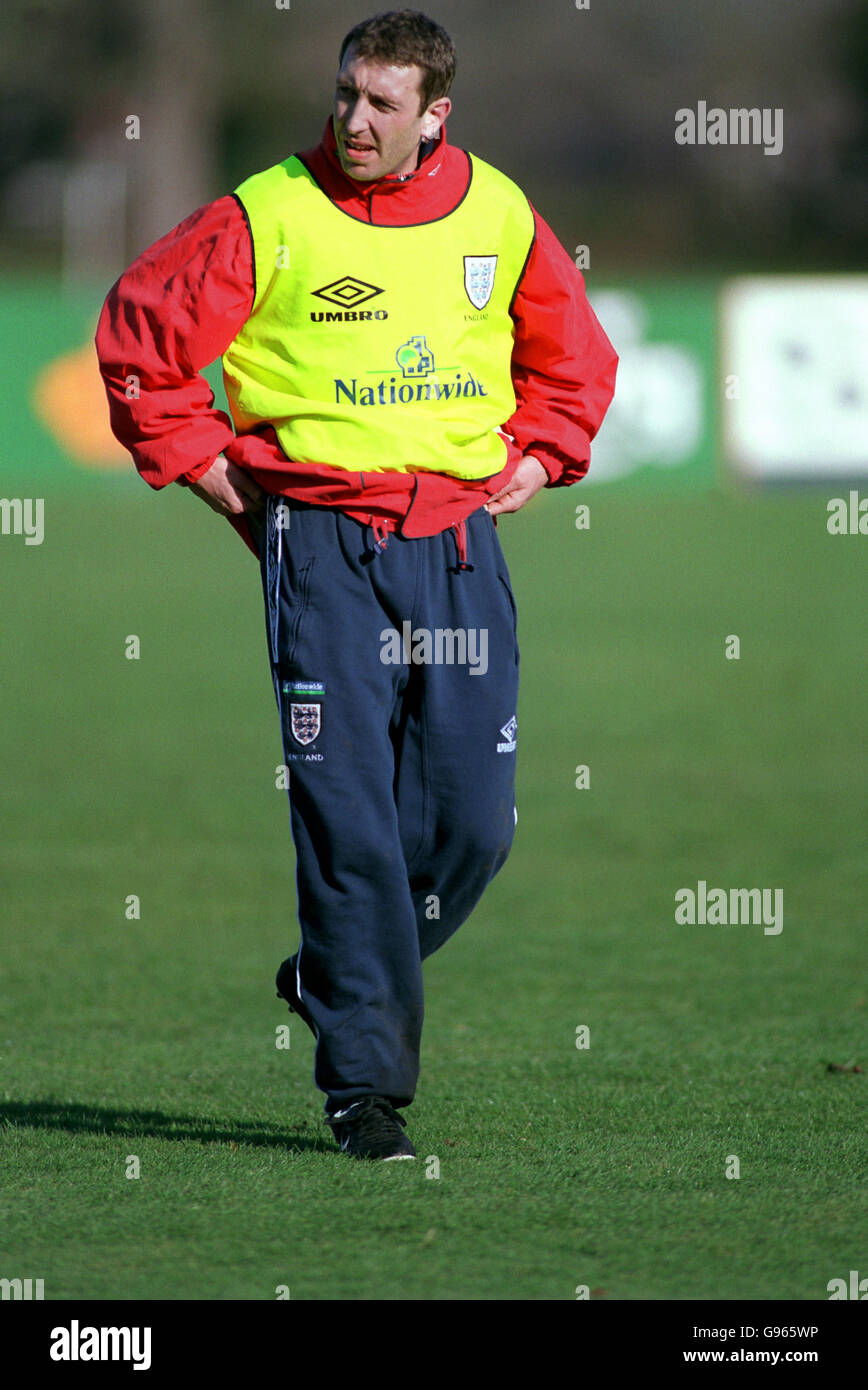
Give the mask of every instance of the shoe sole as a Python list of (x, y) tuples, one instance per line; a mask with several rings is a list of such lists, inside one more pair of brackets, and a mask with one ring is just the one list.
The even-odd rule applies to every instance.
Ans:
[(340, 1149), (340, 1152), (350, 1157), (366, 1161), (374, 1161), (385, 1162), (409, 1159), (415, 1159), (419, 1156), (414, 1153), (402, 1153), (390, 1155), (379, 1155), (350, 1153), (345, 1149)]

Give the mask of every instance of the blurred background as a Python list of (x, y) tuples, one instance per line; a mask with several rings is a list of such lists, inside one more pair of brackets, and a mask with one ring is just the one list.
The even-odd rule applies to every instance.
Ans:
[[(4, 1145), (0, 1275), (45, 1277), (46, 1298), (265, 1299), (288, 1281), (294, 1298), (571, 1298), (578, 1282), (611, 1299), (826, 1299), (829, 1279), (865, 1268), (865, 1100), (865, 590), (868, 433), (868, 0), (484, 0), (431, 0), (430, 13), (454, 35), (460, 59), (447, 135), (517, 180), (584, 273), (590, 299), (620, 356), (616, 394), (579, 487), (545, 490), (498, 526), (518, 601), (522, 669), (515, 847), (468, 924), (426, 964), (425, 1056), (412, 1133), (420, 1154), (443, 1154), (445, 1180), (403, 1189), (334, 1170), (311, 1077), (311, 1040), (293, 1024), (292, 1053), (275, 1050), (274, 970), (298, 945), (292, 850), (256, 563), (233, 530), (185, 489), (149, 490), (112, 436), (92, 339), (105, 294), (128, 262), (198, 206), (322, 136), (342, 36), (371, 10), (355, 0), (6, 0), (0, 61), (0, 384), (0, 824), (0, 1143)], [(783, 891), (785, 927), (676, 925), (674, 893), (701, 883)], [(676, 112), (701, 104), (783, 112), (783, 146), (676, 144)], [(42, 543), (11, 528), (26, 499), (45, 501)], [(146, 1181), (126, 1182), (120, 1159), (133, 1148)], [(729, 1154), (742, 1155), (746, 1182), (724, 1180)], [(838, 496), (846, 531), (830, 534), (828, 504)], [(591, 1027), (591, 1050), (578, 1051), (577, 1024)], [(220, 362), (206, 371), (219, 402)]]
[[(614, 0), (580, 9), (572, 0), (482, 0), (472, 5), (443, 0), (431, 12), (453, 34), (460, 55), (448, 136), (504, 170), (522, 185), (586, 275), (589, 293), (622, 359), (618, 393), (595, 452), (593, 481), (706, 485), (722, 473), (782, 481), (859, 475), (868, 464), (868, 281), (846, 277), (863, 269), (868, 212), (868, 0)], [(107, 288), (133, 257), (199, 205), (235, 187), (244, 177), (318, 141), (328, 113), (341, 37), (367, 11), (354, 0), (149, 0), (11, 0), (5, 13), (0, 112), (0, 267), (7, 419), (0, 446), (3, 474), (32, 476), (34, 452), (56, 482), (72, 468), (129, 470), (128, 457), (109, 436), (89, 342)], [(771, 156), (755, 145), (678, 145), (674, 138), (676, 110), (711, 106), (781, 109), (783, 150)], [(799, 408), (808, 389), (822, 405), (822, 419)], [(750, 278), (785, 275), (771, 286)]]

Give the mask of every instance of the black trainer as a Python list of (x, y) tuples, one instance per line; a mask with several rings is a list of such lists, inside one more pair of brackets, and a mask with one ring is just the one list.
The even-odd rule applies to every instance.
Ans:
[(312, 1018), (300, 999), (297, 992), (296, 975), (297, 956), (292, 956), (283, 962), (277, 973), (276, 982), (277, 995), (287, 1002), (290, 1012), (295, 1013), (304, 1021), (312, 1033), (316, 1037), (316, 1029)]
[(416, 1158), (416, 1151), (408, 1136), (401, 1132), (407, 1123), (385, 1097), (373, 1095), (364, 1097), (325, 1121), (333, 1130), (343, 1152), (355, 1157), (382, 1160)]

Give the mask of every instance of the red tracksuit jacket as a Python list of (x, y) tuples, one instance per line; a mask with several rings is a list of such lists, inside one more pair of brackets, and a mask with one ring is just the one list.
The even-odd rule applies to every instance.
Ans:
[[(576, 482), (588, 472), (590, 444), (612, 399), (618, 358), (586, 300), (583, 277), (535, 209), (535, 239), (510, 312), (515, 324), (512, 371), (517, 407), (503, 430), (514, 438), (503, 471), (487, 480), (463, 480), (436, 473), (355, 472), (289, 461), (272, 429), (235, 437), (229, 416), (214, 407), (214, 395), (200, 371), (224, 352), (250, 314), (254, 295), (252, 248), (246, 218), (238, 199), (229, 194), (199, 209), (139, 256), (108, 293), (99, 321), (96, 345), (115, 435), (132, 454), (137, 469), (152, 488), (198, 480), (220, 453), (253, 476), (266, 491), (320, 505), (333, 505), (357, 519), (398, 527), (404, 537), (431, 535), (461, 522), (507, 483), (523, 455), (534, 454), (549, 474), (548, 487)], [(351, 180), (340, 167), (330, 118), (320, 145), (300, 155), (324, 191), (344, 211), (369, 223), (393, 226), (442, 218), (456, 206), (467, 187), (468, 155), (440, 137), (410, 176), (391, 176), (369, 183)], [(132, 374), (139, 380), (138, 398), (127, 399), (126, 382)], [(232, 521), (255, 554), (245, 522)]]

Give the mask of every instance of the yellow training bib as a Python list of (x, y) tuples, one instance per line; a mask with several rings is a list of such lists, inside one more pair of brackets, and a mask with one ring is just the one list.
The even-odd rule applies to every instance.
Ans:
[(293, 157), (247, 180), (236, 190), (251, 225), (256, 283), (252, 314), (223, 356), (224, 378), (236, 431), (243, 433), (270, 424), (289, 459), (361, 471), (435, 471), (469, 479), (493, 476), (505, 465), (506, 445), (498, 430), (514, 412), (516, 403), (510, 370), (514, 327), (509, 311), (534, 238), (533, 214), (525, 196), (509, 179), (484, 162), (471, 157), (468, 190), (454, 211), (437, 221), (393, 228), (360, 222), (331, 203), (299, 158)]

